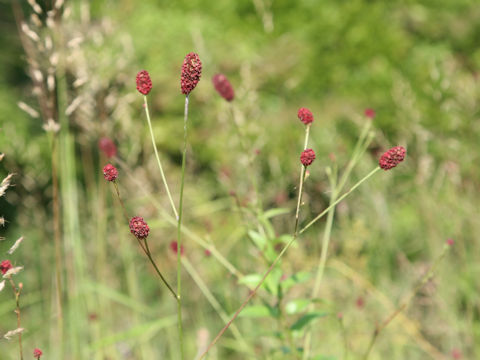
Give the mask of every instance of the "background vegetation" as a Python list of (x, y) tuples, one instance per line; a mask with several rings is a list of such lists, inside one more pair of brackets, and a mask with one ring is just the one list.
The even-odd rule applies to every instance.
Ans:
[[(375, 108), (375, 138), (352, 175), (351, 185), (374, 167), (381, 152), (396, 144), (407, 147), (407, 159), (397, 170), (377, 175), (338, 207), (333, 228), (331, 249), (317, 309), (327, 315), (314, 322), (314, 353), (317, 359), (342, 359), (343, 334), (336, 315), (341, 312), (352, 359), (364, 352), (376, 323), (382, 321), (438, 257), (447, 238), (455, 239), (455, 247), (442, 263), (434, 279), (422, 289), (404, 315), (395, 320), (378, 339), (370, 359), (478, 358), (480, 353), (480, 291), (479, 138), (480, 5), (475, 0), (386, 1), (286, 0), (195, 1), (71, 0), (65, 5), (72, 10), (59, 32), (68, 42), (65, 80), (67, 141), (60, 153), (60, 169), (65, 297), (65, 348), (70, 359), (165, 359), (177, 357), (175, 306), (128, 232), (110, 187), (104, 181), (100, 169), (107, 161), (97, 148), (99, 137), (110, 136), (119, 147), (121, 191), (131, 215), (144, 215), (151, 228), (150, 247), (166, 276), (175, 283), (175, 256), (168, 246), (175, 238), (168, 201), (159, 178), (143, 112), (141, 96), (135, 90), (135, 73), (146, 68), (152, 76), (151, 111), (158, 145), (172, 191), (177, 200), (180, 175), (183, 104), (179, 83), (180, 69), (185, 54), (195, 50), (203, 61), (203, 77), (191, 97), (185, 204), (185, 225), (205, 241), (209, 242), (243, 274), (262, 272), (267, 266), (251, 242), (231, 190), (246, 209), (260, 198), (263, 209), (284, 208), (291, 210), (271, 219), (277, 235), (292, 233), (303, 131), (296, 114), (299, 107), (310, 107), (315, 117), (310, 143), (318, 155), (306, 184), (302, 221), (310, 219), (328, 205), (329, 187), (324, 168), (337, 162), (341, 170), (349, 158), (365, 118), (364, 108)], [(32, 118), (16, 105), (21, 101), (39, 110), (27, 65), (29, 60), (20, 43), (10, 1), (0, 1), (0, 148), (6, 156), (0, 164), (0, 178), (13, 171), (16, 185), (0, 201), (1, 213), (8, 222), (0, 230), (2, 255), (21, 234), (26, 239), (11, 259), (26, 269), (17, 277), (24, 283), (23, 312), (25, 350), (41, 347), (47, 360), (58, 358), (57, 313), (54, 298), (54, 257), (51, 160), (48, 137), (42, 126), (46, 119)], [(233, 312), (250, 291), (187, 235), (184, 256), (228, 314)], [(184, 271), (186, 350), (192, 358), (205, 337), (212, 338), (224, 324), (188, 272)], [(237, 327), (257, 358), (274, 359), (289, 358), (276, 335), (278, 325), (274, 317), (257, 314), (240, 318)], [(287, 277), (299, 272), (315, 273), (324, 225), (321, 221), (303, 236), (282, 261), (282, 273)], [(212, 87), (211, 78), (217, 71), (228, 75), (236, 91), (235, 108), (248, 149), (244, 152), (228, 106)], [(243, 359), (249, 357), (228, 332), (211, 353), (211, 359)], [(10, 292), (0, 292), (0, 335), (15, 327), (14, 302)], [(291, 288), (286, 301), (308, 297), (312, 288), (312, 278)], [(1, 339), (0, 359), (17, 358), (17, 344)], [(258, 306), (273, 299), (264, 296), (253, 299)], [(50, 30), (39, 26), (38, 33), (43, 40)], [(34, 12), (27, 3), (20, 3), (26, 15)], [(251, 178), (257, 181), (258, 194), (251, 185)], [(46, 10), (51, 1), (39, 4)]]

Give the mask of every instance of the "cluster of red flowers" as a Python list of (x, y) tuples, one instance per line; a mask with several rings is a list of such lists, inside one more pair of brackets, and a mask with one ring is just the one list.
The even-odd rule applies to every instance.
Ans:
[(102, 151), (107, 158), (111, 158), (117, 155), (117, 148), (115, 144), (110, 138), (106, 137), (103, 137), (99, 140), (98, 145), (99, 149)]
[(231, 84), (227, 78), (224, 74), (217, 74), (212, 78), (212, 82), (216, 90), (224, 99), (228, 101), (232, 101), (234, 98), (234, 90)]
[(298, 110), (298, 118), (306, 125), (308, 125), (312, 123), (314, 119), (312, 112), (308, 109), (303, 107)]
[(198, 55), (198, 54), (192, 52), (187, 54), (184, 60), (181, 72), (181, 90), (183, 94), (188, 95), (197, 85), (200, 79), (202, 70), (202, 64)]
[(149, 234), (149, 228), (148, 224), (144, 221), (143, 217), (137, 216), (136, 216), (132, 218), (131, 219), (129, 223), (130, 230), (133, 235), (139, 239), (142, 240), (147, 238)]
[(142, 70), (137, 74), (136, 79), (137, 90), (142, 94), (144, 95), (148, 95), (152, 88), (152, 82), (149, 74), (146, 70)]
[(3, 260), (0, 264), (0, 270), (3, 276), (8, 270), (10, 270), (12, 267), (12, 265), (10, 261), (8, 260)]
[(383, 154), (379, 160), (379, 165), (383, 170), (387, 170), (391, 169), (395, 167), (401, 162), (404, 160), (406, 153), (406, 149), (401, 146), (397, 146), (390, 149)]
[(315, 159), (315, 152), (312, 150), (314, 149), (305, 149), (301, 154), (301, 155), (300, 159), (302, 164), (306, 167), (312, 164)]
[(108, 164), (104, 166), (103, 171), (104, 178), (108, 181), (114, 181), (117, 179), (118, 175), (118, 171), (115, 166), (112, 165), (112, 164)]
[(35, 358), (40, 359), (40, 358), (43, 354), (41, 350), (37, 348), (35, 348), (33, 352), (33, 354)]

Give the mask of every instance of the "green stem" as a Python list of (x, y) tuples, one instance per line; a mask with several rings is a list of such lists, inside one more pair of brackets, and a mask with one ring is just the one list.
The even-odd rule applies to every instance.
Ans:
[[(220, 331), (204, 352), (200, 355), (199, 360), (203, 359), (211, 348), (212, 348), (225, 332), (231, 325), (251, 299), (255, 296), (257, 292), (276, 265), (284, 254), (297, 238), (298, 234), (299, 214), (299, 210), (302, 198), (303, 192), (303, 185), (305, 178), (305, 168), (306, 167), (302, 166), (301, 170), (299, 190), (296, 213), (295, 225), (293, 234), (292, 238), (285, 246), (269, 267), (255, 288), (251, 291), (246, 299), (240, 306), (230, 320)], [(309, 126), (306, 127), (304, 149), (305, 149), (308, 144), (309, 132)], [(294, 351), (296, 349), (291, 349)]]
[[(148, 258), (162, 281), (170, 291), (174, 297), (178, 303), (178, 296), (166, 280), (153, 259), (149, 248), (147, 239), (144, 240), (144, 246), (140, 239), (134, 236), (137, 240), (140, 246)], [(117, 182), (113, 180), (114, 188), (115, 188), (117, 197), (121, 205), (123, 213), (128, 225), (129, 221), (129, 218), (127, 213), (126, 208), (120, 194)]]
[(363, 178), (353, 186), (350, 190), (345, 193), (332, 204), (323, 211), (299, 231), (299, 234), (302, 234), (304, 232), (316, 222), (326, 214), (335, 206), (350, 194), (364, 182), (367, 180), (382, 168), (378, 167), (375, 168)]
[(182, 320), (181, 293), (181, 250), (182, 246), (181, 237), (181, 229), (183, 213), (183, 196), (184, 190), (185, 168), (186, 161), (187, 139), (187, 129), (188, 113), (189, 97), (187, 94), (185, 98), (184, 117), (184, 133), (182, 157), (181, 176), (179, 208), (178, 218), (177, 235), (177, 289), (178, 297), (177, 306), (178, 326), (178, 330), (180, 345), (181, 358), (184, 359), (183, 338)]
[[(184, 225), (181, 228), (183, 234), (187, 236), (203, 248), (210, 251), (213, 257), (222, 265), (234, 276), (240, 279), (245, 276), (232, 264), (217, 250), (213, 244), (202, 238)], [(161, 205), (158, 201), (147, 192), (142, 184), (131, 172), (128, 165), (119, 158), (115, 158), (116, 162), (120, 165), (121, 168), (128, 176), (150, 200), (155, 207), (161, 214), (164, 219), (171, 225), (177, 227), (178, 225), (178, 220), (173, 218)]]
[[(300, 182), (299, 187), (299, 191), (295, 216), (295, 219), (294, 234), (297, 234), (299, 221), (299, 214), (301, 203), (302, 196), (303, 192), (303, 185), (305, 177), (306, 169), (306, 167), (302, 165), (301, 168)], [(303, 150), (307, 150), (306, 149), (308, 145), (308, 142), (310, 130), (310, 125), (307, 125), (305, 129), (305, 138)]]
[(159, 156), (157, 148), (153, 130), (150, 117), (147, 99), (146, 94), (144, 97), (144, 106), (148, 124), (155, 155), (157, 162), (166, 191), (173, 211), (176, 219), (178, 219), (178, 214), (170, 192), (169, 188), (163, 169)]
[[(329, 244), (331, 237), (331, 233), (335, 211), (335, 206), (332, 206), (336, 199), (337, 193), (336, 187), (337, 177), (336, 168), (333, 174), (329, 174), (330, 186), (332, 190), (332, 194), (330, 200), (330, 209), (327, 216), (326, 226), (323, 235), (321, 255), (315, 279), (314, 286), (311, 299), (315, 299), (318, 295), (321, 281), (323, 277), (328, 252)], [(311, 339), (312, 335), (310, 326), (306, 334), (303, 348), (304, 350), (302, 358), (303, 360), (307, 360), (309, 358), (311, 343)]]
[[(168, 289), (169, 289), (173, 296), (177, 301), (178, 303), (179, 298), (173, 289), (166, 280), (160, 271), (156, 264), (151, 255), (150, 249), (149, 248), (147, 239), (144, 240), (145, 246), (144, 248), (141, 244), (140, 245), (149, 259), (156, 271), (159, 276)], [(138, 242), (140, 243), (140, 241), (137, 237)]]
[[(229, 320), (228, 316), (226, 312), (221, 305), (210, 291), (207, 286), (202, 279), (188, 259), (184, 256), (182, 259), (182, 263), (185, 268), (205, 297), (214, 309), (219, 316), (225, 323)], [(232, 323), (231, 329), (232, 333), (236, 339), (246, 351), (250, 354), (253, 352), (249, 349), (248, 345), (241, 334), (238, 328)]]
[(63, 316), (62, 293), (62, 283), (61, 276), (63, 267), (62, 260), (62, 245), (61, 241), (60, 218), (59, 186), (58, 181), (58, 157), (57, 153), (58, 143), (58, 139), (57, 134), (53, 132), (48, 132), (49, 136), (51, 148), (51, 165), (52, 181), (53, 219), (54, 235), (55, 257), (55, 276), (56, 286), (55, 290), (56, 298), (56, 303), (58, 311), (57, 323), (58, 339), (63, 339)]

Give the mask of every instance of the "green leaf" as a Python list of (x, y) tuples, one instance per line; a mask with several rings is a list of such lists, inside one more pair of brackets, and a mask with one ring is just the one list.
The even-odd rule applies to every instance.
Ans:
[(240, 284), (244, 284), (248, 286), (253, 286), (253, 287), (257, 286), (262, 277), (260, 274), (248, 274), (238, 280), (239, 285)]
[(263, 213), (263, 217), (267, 219), (281, 215), (289, 213), (291, 210), (287, 208), (273, 208), (275, 209), (270, 209), (266, 211)]
[(306, 314), (302, 316), (291, 326), (291, 330), (296, 331), (300, 330), (314, 320), (320, 318), (320, 317), (324, 317), (328, 315), (328, 313), (322, 312), (312, 312)]
[(266, 306), (262, 305), (253, 305), (251, 306), (245, 307), (239, 315), (239, 317), (259, 318), (262, 317), (270, 317), (271, 313), (270, 309)]
[(296, 299), (287, 303), (285, 307), (285, 310), (287, 314), (296, 314), (301, 312), (304, 311), (311, 302), (310, 299)]
[(299, 272), (293, 275), (286, 279), (282, 282), (282, 286), (285, 292), (286, 292), (293, 286), (297, 284), (303, 283), (307, 281), (311, 278), (311, 273), (305, 271), (303, 272)]
[(256, 246), (259, 250), (263, 251), (264, 248), (267, 242), (267, 239), (263, 236), (257, 232), (252, 230), (249, 230), (248, 233), (249, 236), (252, 240)]

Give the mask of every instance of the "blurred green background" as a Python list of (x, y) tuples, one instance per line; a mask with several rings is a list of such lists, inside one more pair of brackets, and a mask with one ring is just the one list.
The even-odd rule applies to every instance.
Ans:
[[(260, 198), (264, 210), (280, 207), (292, 210), (273, 219), (276, 236), (292, 233), (303, 128), (296, 115), (299, 107), (310, 107), (315, 117), (309, 145), (318, 153), (306, 184), (301, 220), (304, 224), (328, 205), (329, 187), (324, 168), (338, 164), (341, 171), (347, 162), (365, 120), (364, 108), (374, 108), (374, 140), (352, 175), (350, 186), (374, 167), (380, 153), (397, 144), (407, 147), (407, 160), (394, 170), (378, 174), (337, 207), (329, 256), (318, 307), (329, 315), (314, 323), (314, 359), (342, 359), (343, 340), (336, 314), (342, 312), (352, 360), (364, 353), (375, 324), (384, 320), (393, 308), (418, 282), (441, 252), (447, 238), (453, 238), (456, 245), (441, 264), (435, 278), (422, 289), (406, 312), (381, 333), (370, 359), (477, 359), (480, 355), (480, 298), (479, 141), (480, 4), (476, 0), (374, 1), (303, 0), (175, 1), (67, 1), (61, 8), (58, 28), (46, 26), (51, 1), (39, 2), (38, 25), (27, 1), (17, 1), (38, 40), (27, 39), (34, 49), (45, 49), (29, 55), (22, 47), (10, 0), (0, 3), (0, 151), (6, 155), (0, 163), (0, 178), (15, 172), (15, 184), (0, 201), (0, 215), (8, 221), (1, 229), (0, 256), (26, 268), (17, 278), (24, 283), (22, 319), (26, 354), (40, 346), (48, 360), (58, 358), (57, 313), (54, 298), (55, 273), (53, 235), (51, 153), (42, 115), (34, 119), (17, 106), (21, 101), (41, 113), (31, 78), (32, 62), (42, 73), (45, 84), (50, 70), (58, 82), (53, 91), (61, 122), (60, 174), (65, 297), (65, 359), (169, 359), (178, 356), (174, 305), (130, 235), (110, 186), (105, 184), (100, 170), (108, 160), (97, 150), (99, 137), (108, 136), (116, 142), (121, 163), (119, 185), (130, 215), (144, 215), (151, 228), (151, 248), (165, 275), (175, 284), (175, 257), (168, 246), (175, 238), (175, 228), (168, 222), (170, 210), (155, 162), (140, 96), (135, 89), (135, 74), (144, 68), (150, 72), (154, 86), (149, 99), (156, 140), (174, 198), (178, 199), (183, 128), (183, 97), (180, 91), (180, 69), (185, 54), (195, 50), (203, 62), (202, 80), (191, 95), (185, 202), (185, 226), (215, 246), (241, 273), (263, 272), (266, 266), (247, 238), (247, 228), (229, 192), (235, 191), (244, 207)], [(249, 291), (187, 235), (184, 255), (228, 314), (233, 313)], [(188, 273), (184, 271), (186, 350), (192, 359), (205, 336), (211, 339), (224, 324)], [(289, 358), (275, 334), (277, 323), (272, 317), (244, 318), (237, 320), (241, 334), (259, 359)], [(315, 272), (324, 225), (323, 220), (303, 235), (282, 261), (282, 273)], [(215, 91), (210, 79), (217, 72), (225, 73), (235, 88), (234, 110), (243, 136), (242, 140), (233, 124), (231, 108)], [(13, 296), (7, 288), (0, 293), (0, 335), (16, 327)], [(248, 359), (229, 332), (210, 355), (212, 359)], [(0, 359), (17, 358), (17, 343), (0, 339)], [(312, 284), (308, 281), (291, 289), (288, 299), (308, 297)], [(65, 76), (59, 78), (51, 56), (65, 55)], [(12, 257), (4, 254), (20, 235), (26, 239)], [(253, 190), (251, 179), (257, 182), (258, 194)], [(50, 51), (47, 37), (54, 40)]]

